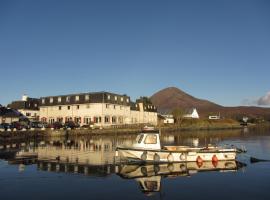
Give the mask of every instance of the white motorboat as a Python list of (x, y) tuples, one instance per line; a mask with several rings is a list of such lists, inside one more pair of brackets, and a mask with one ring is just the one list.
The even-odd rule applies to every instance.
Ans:
[(236, 153), (241, 152), (239, 149), (235, 148), (220, 147), (209, 145), (205, 147), (200, 147), (178, 146), (161, 146), (160, 141), (160, 136), (159, 132), (152, 131), (148, 132), (144, 132), (138, 135), (136, 139), (136, 143), (131, 147), (123, 146), (118, 146), (116, 149), (116, 157), (122, 160), (134, 161), (153, 162), (194, 162), (201, 163), (206, 161), (210, 161), (214, 162), (223, 161), (236, 160)]

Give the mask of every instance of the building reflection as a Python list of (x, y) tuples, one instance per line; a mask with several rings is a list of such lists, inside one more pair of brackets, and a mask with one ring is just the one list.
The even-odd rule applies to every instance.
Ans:
[[(245, 165), (232, 161), (221, 162), (221, 161), (215, 163), (211, 162), (206, 162), (199, 164), (195, 162), (148, 165), (134, 165), (121, 163), (114, 161), (115, 149), (117, 145), (132, 145), (135, 141), (137, 134), (133, 135), (101, 136), (100, 135), (87, 137), (53, 138), (53, 139), (18, 142), (9, 142), (0, 145), (0, 159), (6, 160), (9, 164), (18, 166), (18, 171), (23, 172), (29, 165), (36, 164), (37, 170), (52, 173), (57, 173), (78, 174), (95, 177), (105, 177), (114, 174), (116, 174), (124, 179), (131, 179), (137, 182), (141, 191), (147, 195), (152, 195), (153, 193), (160, 192), (161, 188), (162, 179), (166, 178), (189, 177), (199, 172), (207, 172), (211, 171), (220, 172), (234, 172)], [(218, 136), (212, 135), (206, 138), (201, 135), (169, 135), (163, 134), (161, 139), (164, 144), (170, 144), (198, 146), (206, 141), (222, 141), (222, 136)]]

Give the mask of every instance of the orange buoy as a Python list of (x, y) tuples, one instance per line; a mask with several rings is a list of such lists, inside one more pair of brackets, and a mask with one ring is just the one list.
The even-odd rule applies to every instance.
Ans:
[(216, 155), (213, 155), (212, 158), (212, 162), (218, 162), (218, 159)]
[(199, 155), (196, 160), (197, 163), (203, 163), (203, 160)]
[(197, 166), (200, 168), (203, 164), (203, 160), (199, 155), (196, 160)]
[(213, 155), (212, 159), (212, 163), (215, 168), (217, 167), (218, 163), (218, 159), (216, 155)]

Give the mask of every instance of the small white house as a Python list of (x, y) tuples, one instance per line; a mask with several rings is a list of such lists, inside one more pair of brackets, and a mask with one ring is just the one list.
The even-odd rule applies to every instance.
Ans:
[(183, 115), (183, 118), (186, 118), (199, 119), (199, 115), (196, 108), (191, 108), (193, 109), (189, 109), (186, 113), (186, 114)]
[(164, 116), (164, 122), (163, 120), (164, 124), (174, 124), (175, 122), (173, 115), (162, 115), (163, 118)]
[(220, 118), (221, 117), (217, 115), (216, 115), (209, 116), (209, 119), (212, 120), (219, 120)]

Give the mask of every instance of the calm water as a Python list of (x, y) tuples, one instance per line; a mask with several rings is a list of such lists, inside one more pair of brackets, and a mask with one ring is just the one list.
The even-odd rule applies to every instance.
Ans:
[(114, 164), (114, 150), (117, 145), (122, 144), (131, 145), (137, 135), (98, 136), (40, 140), (16, 141), (0, 144), (0, 192), (2, 200), (15, 199), (120, 199), (270, 199), (270, 162), (250, 163), (249, 159), (250, 155), (256, 157), (270, 160), (270, 131), (233, 130), (233, 131), (189, 132), (170, 134), (162, 133), (162, 144), (181, 144), (199, 146), (209, 143), (215, 144), (243, 146), (249, 151), (246, 155), (239, 155), (238, 160), (243, 164), (231, 163), (219, 163), (217, 167), (208, 162), (201, 166), (197, 166), (196, 163), (171, 165), (149, 166), (124, 165)]

